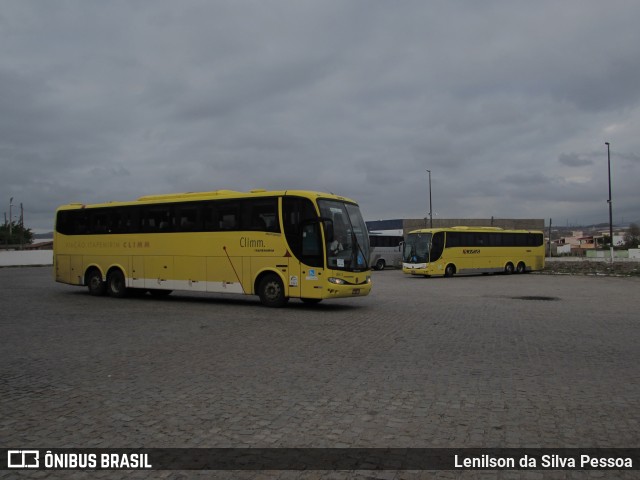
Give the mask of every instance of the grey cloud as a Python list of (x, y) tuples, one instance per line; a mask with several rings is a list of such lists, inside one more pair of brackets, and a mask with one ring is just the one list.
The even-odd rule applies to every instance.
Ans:
[(562, 164), (571, 167), (581, 167), (593, 164), (593, 160), (583, 157), (576, 153), (569, 154), (561, 154), (557, 160)]

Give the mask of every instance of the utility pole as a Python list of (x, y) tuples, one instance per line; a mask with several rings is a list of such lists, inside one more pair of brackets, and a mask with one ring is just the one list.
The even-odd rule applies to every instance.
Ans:
[(10, 203), (9, 208), (10, 206), (9, 213), (9, 236), (8, 243), (10, 243), (12, 234), (12, 211), (13, 203), (12, 205), (13, 197), (10, 197)]
[(21, 249), (23, 248), (24, 240), (25, 240), (24, 235), (24, 212), (23, 205), (24, 204), (20, 203), (20, 224), (19, 222), (20, 228), (20, 241)]
[(614, 259), (613, 236), (612, 213), (612, 200), (611, 177), (611, 173), (610, 150), (610, 142), (604, 142), (607, 147), (608, 165), (608, 190), (609, 196), (608, 200), (609, 210), (609, 221), (610, 243), (610, 262), (613, 263)]
[(432, 213), (432, 199), (431, 178), (431, 170), (427, 169), (429, 182), (429, 212), (430, 224), (430, 228), (433, 228)]

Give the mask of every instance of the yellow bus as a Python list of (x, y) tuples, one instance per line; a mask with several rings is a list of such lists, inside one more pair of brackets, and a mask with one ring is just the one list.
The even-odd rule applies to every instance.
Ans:
[(449, 228), (433, 228), (416, 230), (409, 233), (403, 245), (403, 272), (412, 275), (439, 276), (451, 277), (456, 274), (501, 272), (508, 274), (540, 270), (544, 268), (545, 253), (543, 231), (505, 230), (494, 227), (468, 227), (460, 226)]
[(332, 194), (306, 191), (276, 191), (254, 190), (247, 192), (221, 191), (145, 196), (135, 201), (88, 205), (70, 204), (59, 207), (56, 212), (54, 239), (54, 273), (56, 281), (74, 285), (87, 286), (90, 294), (116, 297), (145, 292), (160, 296), (175, 290), (198, 292), (220, 292), (258, 295), (265, 306), (275, 307), (285, 306), (289, 298), (298, 298), (310, 304), (329, 298), (368, 296), (372, 287), (369, 260), (369, 240), (366, 226), (357, 204), (352, 200)]

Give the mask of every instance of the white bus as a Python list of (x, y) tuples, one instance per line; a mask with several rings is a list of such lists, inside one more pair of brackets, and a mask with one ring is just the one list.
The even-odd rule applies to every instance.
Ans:
[(370, 231), (369, 235), (371, 250), (370, 264), (374, 270), (382, 270), (387, 266), (402, 267), (402, 255), (403, 229), (397, 230)]

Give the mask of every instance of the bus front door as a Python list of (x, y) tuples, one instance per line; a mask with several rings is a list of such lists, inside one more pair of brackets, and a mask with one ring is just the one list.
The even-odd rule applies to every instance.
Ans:
[(302, 229), (302, 245), (301, 258), (302, 262), (299, 264), (300, 272), (299, 280), (300, 282), (300, 297), (304, 298), (317, 299), (322, 298), (322, 284), (323, 266), (324, 262), (323, 255), (322, 240), (319, 223), (315, 222), (304, 225)]

